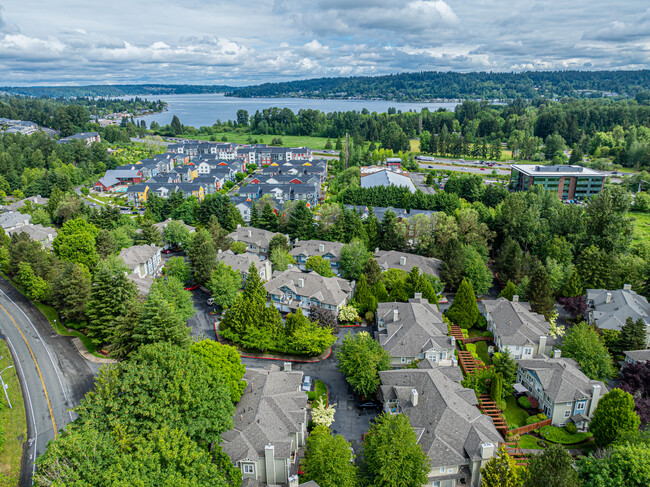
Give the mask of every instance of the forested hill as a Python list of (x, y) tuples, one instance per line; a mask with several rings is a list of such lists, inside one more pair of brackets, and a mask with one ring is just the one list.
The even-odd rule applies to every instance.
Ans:
[(197, 94), (230, 92), (235, 89), (229, 86), (221, 85), (176, 85), (154, 84), (143, 84), (141, 85), (98, 85), (76, 86), (46, 86), (24, 87), (0, 87), (0, 94), (4, 93), (18, 95), (53, 98), (92, 97), (106, 97), (129, 96), (184, 94)]
[(650, 89), (650, 70), (633, 71), (573, 71), (502, 73), (475, 72), (471, 73), (433, 72), (406, 73), (372, 77), (355, 77), (323, 78), (277, 83), (270, 83), (242, 88), (230, 93), (231, 96), (250, 97), (284, 97), (289, 96), (319, 98), (378, 98), (399, 101), (419, 101), (438, 98), (489, 99), (512, 99), (520, 97), (530, 99), (541, 97), (591, 97), (614, 96), (634, 97), (638, 92)]

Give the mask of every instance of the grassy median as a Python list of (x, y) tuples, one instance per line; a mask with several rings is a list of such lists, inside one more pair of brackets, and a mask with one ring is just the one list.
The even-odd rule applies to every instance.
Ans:
[(4, 383), (8, 386), (7, 391), (12, 408), (9, 408), (4, 392), (0, 389), (0, 445), (0, 486), (17, 486), (19, 482), (23, 445), (27, 438), (27, 431), (26, 418), (21, 388), (15, 368), (4, 369), (14, 364), (8, 345), (4, 340), (0, 340), (0, 369)]

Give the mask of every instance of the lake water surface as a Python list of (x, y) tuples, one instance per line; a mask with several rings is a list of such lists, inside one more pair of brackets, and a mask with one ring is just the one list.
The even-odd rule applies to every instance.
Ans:
[(338, 100), (287, 98), (247, 98), (227, 97), (222, 94), (189, 94), (187, 95), (153, 95), (139, 97), (151, 100), (161, 100), (168, 103), (168, 111), (139, 118), (145, 120), (148, 127), (153, 120), (162, 125), (169, 124), (174, 114), (178, 116), (182, 124), (196, 127), (213, 125), (217, 120), (225, 121), (236, 119), (236, 114), (239, 109), (246, 109), (251, 117), (257, 110), (273, 107), (289, 108), (295, 113), (302, 109), (316, 109), (324, 112), (345, 111), (360, 111), (365, 108), (372, 112), (386, 112), (388, 108), (393, 107), (403, 112), (411, 110), (419, 112), (425, 107), (432, 111), (442, 108), (453, 111), (458, 102), (438, 103), (405, 103), (377, 100)]

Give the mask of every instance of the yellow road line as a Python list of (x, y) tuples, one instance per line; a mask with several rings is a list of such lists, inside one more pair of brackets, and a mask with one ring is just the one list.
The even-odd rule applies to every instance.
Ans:
[(39, 365), (33, 352), (25, 336), (21, 330), (12, 316), (2, 304), (0, 304), (0, 308), (7, 314), (21, 335), (24, 341), (27, 346), (36, 366), (39, 377), (43, 387), (44, 392), (47, 402), (49, 411), (53, 426), (54, 434), (55, 438), (58, 434), (58, 431), (55, 420), (50, 400), (44, 381)]

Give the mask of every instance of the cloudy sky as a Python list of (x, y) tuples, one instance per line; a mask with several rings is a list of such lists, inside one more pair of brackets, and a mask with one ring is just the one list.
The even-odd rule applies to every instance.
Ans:
[(145, 82), (241, 85), (326, 76), (369, 75), (421, 70), (496, 71), (563, 69), (638, 69), (650, 67), (650, 3), (640, 0), (507, 0), (110, 0), (0, 0), (0, 85), (119, 83), (141, 83)]

